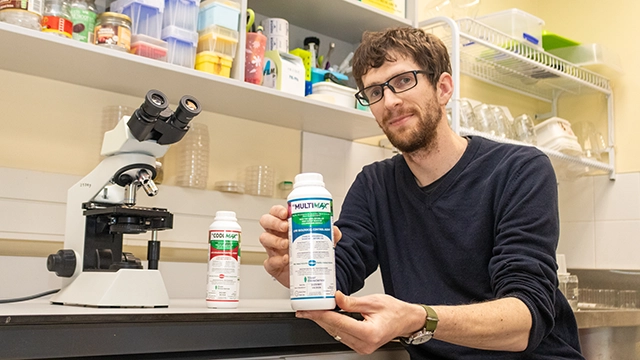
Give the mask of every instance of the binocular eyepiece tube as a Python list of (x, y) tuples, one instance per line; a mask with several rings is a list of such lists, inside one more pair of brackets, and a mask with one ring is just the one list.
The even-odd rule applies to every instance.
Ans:
[(201, 106), (197, 99), (188, 95), (182, 97), (175, 112), (171, 111), (168, 99), (165, 94), (157, 90), (150, 90), (146, 95), (143, 103), (133, 114), (127, 123), (133, 136), (139, 141), (154, 140), (163, 145), (171, 144), (177, 142), (185, 135), (189, 128), (188, 125), (191, 120), (201, 112)]

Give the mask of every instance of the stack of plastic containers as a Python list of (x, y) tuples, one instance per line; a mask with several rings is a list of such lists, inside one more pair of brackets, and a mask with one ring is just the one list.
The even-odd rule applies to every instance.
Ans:
[(132, 22), (131, 41), (130, 52), (139, 55), (164, 61), (167, 55), (167, 42), (160, 40), (164, 7), (164, 0), (116, 0), (111, 5), (112, 11), (124, 14), (130, 17)]
[(205, 0), (200, 6), (198, 16), (198, 32), (199, 36), (198, 41), (195, 68), (202, 71), (227, 77), (230, 77), (230, 72), (232, 64), (236, 54), (239, 35), (240, 4), (230, 0)]
[(200, 0), (165, 0), (165, 11), (161, 38), (168, 42), (168, 51), (167, 62), (191, 68), (194, 68), (196, 49), (198, 41), (197, 25)]

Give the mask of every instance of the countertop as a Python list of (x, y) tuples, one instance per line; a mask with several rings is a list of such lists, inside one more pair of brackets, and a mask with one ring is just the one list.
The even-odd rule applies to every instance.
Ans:
[[(345, 346), (337, 342), (312, 321), (296, 318), (288, 299), (242, 299), (237, 309), (207, 309), (204, 299), (172, 299), (168, 308), (96, 308), (72, 306), (51, 305), (46, 298), (11, 304), (0, 304), (0, 358), (61, 358), (75, 356), (113, 356), (137, 358), (169, 354), (174, 358), (195, 353), (214, 359), (220, 356), (240, 356), (257, 353), (266, 356), (288, 352), (292, 354), (349, 350)], [(617, 327), (640, 326), (640, 309), (621, 310), (580, 310), (575, 313), (579, 328)], [(399, 343), (390, 343), (385, 347), (393, 349), (402, 348)]]

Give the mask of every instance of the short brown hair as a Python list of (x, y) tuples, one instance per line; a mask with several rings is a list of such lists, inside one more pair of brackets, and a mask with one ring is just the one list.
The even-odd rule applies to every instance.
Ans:
[(397, 61), (389, 53), (393, 51), (417, 62), (421, 68), (415, 70), (424, 70), (429, 72), (428, 77), (432, 86), (436, 86), (441, 74), (445, 72), (452, 73), (449, 55), (445, 44), (437, 37), (420, 29), (409, 27), (390, 28), (381, 32), (364, 32), (361, 43), (354, 53), (353, 62), (353, 75), (359, 89), (363, 89), (362, 77), (372, 68), (378, 68), (388, 61)]

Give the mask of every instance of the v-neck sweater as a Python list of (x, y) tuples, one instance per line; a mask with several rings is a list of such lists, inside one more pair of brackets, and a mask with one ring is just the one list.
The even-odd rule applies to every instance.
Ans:
[(404, 301), (432, 305), (456, 305), (476, 303), (506, 297), (516, 297), (524, 302), (531, 312), (532, 324), (527, 350), (519, 353), (478, 350), (446, 343), (434, 339), (422, 345), (406, 347), (413, 359), (581, 359), (576, 320), (568, 303), (557, 287), (555, 253), (559, 235), (559, 227), (556, 178), (548, 156), (533, 147), (502, 144), (480, 137), (469, 137), (469, 144), (458, 162), (442, 177), (434, 190), (426, 193), (416, 182), (403, 156), (399, 155), (364, 167), (347, 193), (337, 224), (343, 234), (336, 248), (336, 269), (338, 288), (348, 295), (362, 288), (366, 277), (380, 267), (385, 293)]

